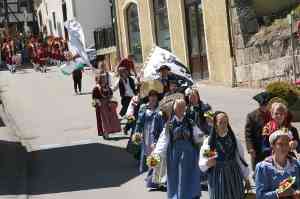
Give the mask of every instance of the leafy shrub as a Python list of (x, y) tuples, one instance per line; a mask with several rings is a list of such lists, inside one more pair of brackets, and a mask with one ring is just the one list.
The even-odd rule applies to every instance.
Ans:
[(269, 84), (266, 89), (270, 94), (271, 92), (272, 97), (279, 97), (283, 99), (288, 102), (288, 105), (291, 106), (296, 102), (300, 93), (297, 88), (297, 87), (293, 85), (288, 82), (282, 81), (277, 81)]

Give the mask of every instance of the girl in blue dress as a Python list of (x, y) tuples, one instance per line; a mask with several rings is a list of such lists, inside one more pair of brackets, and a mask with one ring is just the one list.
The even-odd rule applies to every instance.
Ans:
[(244, 160), (244, 151), (240, 142), (236, 137), (233, 132), (229, 124), (228, 120), (228, 116), (223, 112), (216, 112), (214, 116), (214, 121), (213, 128), (211, 134), (204, 142), (201, 148), (200, 153), (200, 158), (199, 163), (200, 169), (208, 174), (209, 198), (212, 199), (243, 199), (245, 191), (243, 181), (247, 181), (246, 182), (247, 187), (250, 187), (249, 176), (250, 171), (247, 164)]
[[(256, 193), (257, 199), (273, 199), (282, 198), (289, 199), (287, 198), (300, 199), (300, 164), (298, 160), (289, 155), (290, 149), (290, 144), (291, 137), (289, 133), (282, 130), (277, 130), (269, 137), (269, 141), (273, 152), (271, 156), (267, 158), (256, 166), (256, 172), (255, 176), (256, 182)], [(295, 177), (295, 182), (292, 187), (282, 192), (278, 191), (280, 183), (290, 177)]]
[(143, 139), (141, 149), (141, 154), (139, 170), (141, 173), (148, 170), (148, 174), (146, 180), (146, 184), (147, 188), (152, 189), (157, 189), (161, 186), (152, 182), (153, 169), (146, 166), (146, 158), (151, 155), (162, 130), (163, 122), (162, 116), (160, 112), (158, 104), (159, 94), (157, 91), (151, 90), (148, 96), (148, 103), (141, 106), (138, 114), (138, 118), (135, 132), (141, 135)]
[(196, 146), (197, 144), (202, 142), (204, 134), (190, 119), (186, 117), (186, 103), (184, 99), (176, 99), (174, 106), (174, 114), (170, 121), (168, 122), (159, 139), (153, 154), (158, 154), (165, 157), (167, 161), (167, 193), (168, 199), (193, 199), (201, 197), (200, 176), (200, 172), (197, 164), (198, 156), (198, 150)]

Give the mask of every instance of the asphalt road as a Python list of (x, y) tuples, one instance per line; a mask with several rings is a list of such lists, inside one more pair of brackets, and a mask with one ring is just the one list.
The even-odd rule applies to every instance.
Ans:
[[(29, 152), (28, 177), (30, 181), (27, 189), (31, 194), (28, 198), (45, 199), (78, 199), (85, 198), (90, 199), (107, 198), (118, 199), (116, 198), (145, 199), (154, 198), (158, 199), (167, 198), (164, 192), (148, 192), (144, 185), (144, 175), (139, 175), (137, 164), (124, 150), (127, 140), (122, 133), (114, 135), (115, 139), (111, 141), (105, 141), (97, 136), (95, 112), (91, 105), (91, 98), (90, 93), (94, 84), (92, 71), (86, 71), (83, 76), (84, 95), (76, 96), (73, 91), (72, 77), (62, 75), (55, 66), (48, 73), (44, 74), (27, 69), (19, 70), (15, 75), (5, 71), (0, 71), (0, 87), (8, 118), (10, 129), (2, 133), (0, 127), (0, 141), (2, 134), (10, 134), (15, 139), (20, 140)], [(251, 98), (260, 90), (244, 89), (235, 89), (218, 86), (198, 84), (202, 100), (211, 104), (214, 110), (223, 110), (229, 114), (231, 124), (238, 137), (244, 142), (243, 130), (246, 114), (256, 108), (257, 104)], [(203, 192), (203, 198), (207, 198), (207, 192)]]

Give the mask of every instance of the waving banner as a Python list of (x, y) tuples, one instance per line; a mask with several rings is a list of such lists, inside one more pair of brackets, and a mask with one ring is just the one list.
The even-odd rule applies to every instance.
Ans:
[(81, 57), (75, 59), (74, 61), (63, 64), (60, 68), (63, 73), (63, 74), (70, 75), (74, 70), (82, 68), (87, 65), (89, 66), (91, 65), (85, 48), (85, 39), (84, 35), (83, 30), (79, 22), (78, 22), (74, 19), (70, 19), (72, 20), (68, 20), (65, 24), (65, 28), (67, 29), (69, 37), (69, 41), (68, 44), (69, 50), (73, 56), (78, 55)]
[(192, 77), (190, 72), (187, 67), (183, 64), (181, 62), (175, 55), (168, 51), (164, 49), (158, 47), (154, 47), (152, 50), (145, 63), (142, 70), (142, 78), (144, 81), (157, 79), (159, 78), (159, 74), (158, 70), (160, 66), (164, 65), (168, 66), (171, 70), (172, 73), (176, 75), (179, 79), (183, 80), (189, 84), (190, 85), (194, 84), (193, 83)]

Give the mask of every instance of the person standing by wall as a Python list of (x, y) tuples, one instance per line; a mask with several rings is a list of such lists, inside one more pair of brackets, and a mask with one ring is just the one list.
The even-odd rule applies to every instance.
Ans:
[(264, 160), (264, 157), (261, 145), (262, 135), (262, 131), (265, 124), (269, 121), (270, 117), (269, 110), (268, 112), (267, 105), (268, 103), (271, 98), (271, 95), (267, 92), (262, 92), (253, 97), (254, 100), (258, 102), (259, 106), (258, 108), (247, 115), (246, 123), (245, 128), (245, 137), (247, 150), (251, 157), (252, 167), (253, 170), (255, 170), (256, 164)]

